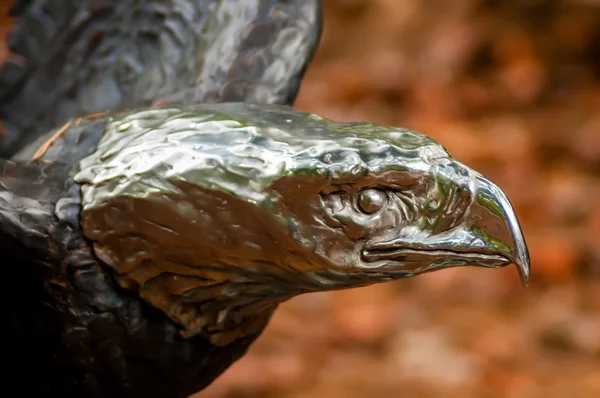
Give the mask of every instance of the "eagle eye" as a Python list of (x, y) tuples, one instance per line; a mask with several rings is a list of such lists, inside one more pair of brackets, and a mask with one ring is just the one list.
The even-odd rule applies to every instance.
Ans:
[(372, 214), (384, 208), (387, 203), (387, 197), (386, 193), (380, 190), (376, 189), (365, 189), (359, 193), (357, 200), (357, 204), (359, 209), (364, 212), (368, 214)]

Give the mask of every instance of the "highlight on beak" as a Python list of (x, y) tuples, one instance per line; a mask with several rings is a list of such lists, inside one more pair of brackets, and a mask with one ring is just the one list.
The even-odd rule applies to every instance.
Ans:
[(471, 208), (470, 217), (473, 228), (480, 231), (487, 236), (491, 243), (496, 242), (502, 242), (505, 248), (498, 247), (511, 262), (515, 264), (518, 270), (523, 286), (527, 286), (530, 274), (530, 261), (528, 249), (519, 223), (512, 205), (507, 197), (501, 189), (491, 182), (480, 175), (476, 178), (477, 192), (476, 199)]

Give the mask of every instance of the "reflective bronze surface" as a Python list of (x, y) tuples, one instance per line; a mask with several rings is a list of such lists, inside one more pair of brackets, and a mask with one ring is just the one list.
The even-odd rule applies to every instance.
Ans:
[(499, 267), (514, 262), (519, 269), (524, 284), (528, 280), (529, 260), (523, 237), (512, 208), (503, 192), (476, 172), (453, 160), (443, 147), (424, 135), (404, 129), (361, 123), (337, 123), (283, 106), (236, 104), (221, 104), (136, 112), (110, 121), (96, 152), (81, 161), (81, 170), (74, 179), (83, 186), (83, 234), (92, 241), (96, 256), (113, 269), (121, 286), (135, 291), (183, 327), (185, 336), (201, 334), (220, 346), (262, 328), (278, 303), (300, 293), (352, 287), (417, 275), (424, 272), (464, 265)]

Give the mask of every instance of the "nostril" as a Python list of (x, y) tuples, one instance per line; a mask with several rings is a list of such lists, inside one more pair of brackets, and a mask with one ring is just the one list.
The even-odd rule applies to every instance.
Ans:
[(427, 198), (423, 206), (429, 214), (430, 224), (430, 231), (436, 235), (460, 226), (467, 220), (468, 215), (474, 193), (470, 192), (467, 187), (460, 187), (458, 188), (453, 188), (447, 192), (443, 202), (433, 198)]
[(424, 205), (425, 210), (430, 211), (428, 212), (433, 212), (437, 211), (440, 207), (440, 203), (437, 199), (433, 198), (427, 198), (427, 199)]

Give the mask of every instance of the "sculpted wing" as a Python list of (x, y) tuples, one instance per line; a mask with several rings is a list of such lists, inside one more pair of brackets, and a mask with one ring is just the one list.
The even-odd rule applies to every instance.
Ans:
[(6, 40), (11, 54), (0, 71), (0, 115), (4, 120), (4, 131), (0, 138), (0, 157), (9, 157), (25, 144), (63, 123), (69, 118), (108, 110), (148, 106), (167, 98), (176, 103), (235, 102), (293, 104), (303, 74), (317, 46), (321, 28), (320, 0), (170, 0), (158, 1), (110, 0), (106, 1), (88, 0), (22, 0), (16, 2), (11, 12), (19, 23)]

